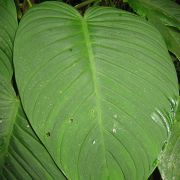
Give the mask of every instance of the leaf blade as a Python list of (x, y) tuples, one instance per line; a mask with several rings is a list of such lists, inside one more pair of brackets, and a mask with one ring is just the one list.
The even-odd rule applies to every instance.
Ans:
[(17, 97), (12, 85), (11, 81), (13, 73), (12, 62), (12, 54), (13, 50), (14, 36), (16, 31), (17, 25), (15, 6), (12, 1), (4, 1), (0, 0), (0, 41), (1, 39), (0, 48), (0, 178), (3, 179), (56, 179), (54, 178), (62, 179), (66, 179), (62, 172), (58, 169), (56, 165), (45, 148), (37, 137), (30, 125), (23, 111), (19, 100)]
[(0, 74), (6, 78), (10, 80), (11, 80), (13, 72), (12, 63), (12, 54), (13, 44), (15, 33), (17, 28), (16, 9), (14, 4), (13, 1), (8, 1), (8, 2), (1, 0), (0, 3), (0, 41), (1, 39), (0, 48)]
[[(180, 143), (180, 125), (179, 116), (176, 116), (177, 120), (175, 124), (174, 124), (172, 129), (172, 133), (168, 142), (167, 146), (162, 154), (160, 158), (160, 162), (158, 166), (159, 169), (163, 180), (174, 179), (174, 180), (178, 180), (180, 177), (179, 169), (180, 165), (180, 157), (179, 153)], [(178, 108), (177, 115), (179, 114), (179, 106)]]
[(2, 176), (4, 175), (6, 177), (11, 179), (11, 175), (12, 175), (18, 179), (20, 178), (25, 179), (56, 179), (54, 178), (62, 179), (66, 179), (65, 177), (57, 167), (51, 158), (47, 151), (41, 143), (33, 131), (29, 123), (26, 118), (24, 113), (20, 106), (19, 107), (16, 120), (13, 131), (11, 135), (11, 139), (10, 141), (8, 153), (6, 156), (6, 160), (2, 170)]
[(166, 1), (161, 0), (155, 1), (157, 0), (151, 0), (147, 1), (143, 0), (134, 0), (136, 1), (129, 0), (128, 2), (137, 13), (143, 16), (148, 16), (152, 13), (156, 12), (158, 15), (158, 19), (160, 19), (164, 25), (172, 26), (178, 28), (179, 28), (180, 24), (180, 12), (179, 14), (180, 7), (178, 4), (169, 0), (164, 0)]
[[(58, 165), (70, 179), (95, 179), (120, 178), (129, 179), (133, 178), (146, 179), (156, 165), (155, 161), (167, 137), (172, 120), (168, 117), (172, 107), (170, 102), (176, 103), (176, 98), (178, 91), (176, 74), (163, 40), (157, 30), (142, 19), (119, 10), (108, 8), (93, 8), (87, 11), (83, 18), (72, 8), (62, 3), (45, 3), (36, 7), (27, 13), (20, 25), (15, 44), (15, 65), (18, 85), (23, 105), (34, 129)], [(21, 48), (25, 41), (28, 42), (21, 52)], [(22, 32), (27, 32), (24, 37), (20, 39)], [(27, 52), (33, 47), (30, 56)], [(139, 166), (139, 157), (143, 162)], [(43, 18), (43, 24), (39, 23)]]

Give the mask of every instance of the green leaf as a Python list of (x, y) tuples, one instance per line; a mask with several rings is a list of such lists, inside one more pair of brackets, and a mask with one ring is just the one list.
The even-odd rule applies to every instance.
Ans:
[(15, 94), (12, 89), (11, 84), (7, 83), (1, 79), (0, 84), (0, 165), (1, 171), (0, 175), (1, 179), (58, 179), (63, 180), (61, 179), (66, 179), (61, 172), (57, 167), (46, 150), (36, 136), (32, 129), (23, 112), (18, 99), (16, 98)]
[(176, 3), (169, 0), (130, 0), (128, 1), (131, 6), (139, 15), (144, 16), (158, 29), (163, 36), (165, 40), (167, 46), (169, 50), (170, 51), (176, 55), (179, 60), (180, 60), (180, 6)]
[(175, 70), (161, 35), (155, 28), (141, 18), (134, 15), (117, 9), (98, 7), (90, 8), (83, 17), (73, 8), (63, 3), (48, 2), (37, 6), (29, 10), (20, 23), (15, 42), (14, 62), (17, 81), (23, 106), (33, 128), (50, 153), (53, 158), (69, 179), (139, 179), (147, 179), (157, 164), (157, 158), (170, 132), (170, 127), (173, 122), (173, 114), (176, 108), (178, 93), (178, 84)]
[[(179, 121), (180, 121), (180, 105), (178, 105), (178, 108), (176, 114), (176, 120)], [(180, 98), (179, 97), (179, 99), (180, 99)]]
[(16, 9), (13, 0), (7, 0), (9, 1), (4, 0), (0, 0), (0, 75), (9, 80), (11, 80), (13, 72), (12, 63), (12, 54), (13, 44), (15, 33), (17, 28)]
[(133, 9), (139, 14), (147, 17), (153, 13), (157, 13), (157, 18), (165, 25), (176, 27), (179, 29), (180, 27), (180, 6), (176, 3), (170, 0), (128, 0), (128, 2)]
[(180, 30), (179, 32), (176, 28), (170, 27), (165, 28), (167, 29), (167, 34), (165, 34), (165, 40), (167, 43), (169, 51), (170, 51), (175, 54), (178, 59), (180, 60)]
[(180, 170), (179, 172), (180, 166), (180, 107), (179, 105), (176, 117), (177, 121), (173, 126), (171, 135), (166, 148), (161, 157), (160, 161), (159, 166), (158, 165), (163, 180), (171, 180), (169, 179), (175, 180), (179, 180), (180, 178)]
[(6, 1), (0, 0), (0, 166), (1, 168), (4, 163), (4, 157), (6, 154), (8, 148), (9, 140), (10, 139), (9, 135), (12, 131), (14, 118), (13, 117), (17, 110), (16, 105), (15, 97), (15, 93), (12, 88), (11, 81), (13, 73), (12, 62), (12, 52), (14, 40), (14, 38), (17, 26), (16, 13), (16, 9), (13, 1)]
[(11, 1), (0, 1), (0, 64), (0, 179), (23, 179), (27, 180), (32, 179), (60, 179), (58, 180), (66, 179), (62, 173), (59, 169), (55, 164), (48, 152), (37, 137), (31, 127), (22, 109), (18, 98), (17, 98), (11, 83), (12, 73), (13, 75), (12, 62), (12, 53), (14, 37), (17, 25), (17, 22), (15, 16), (15, 7)]
[(151, 14), (149, 17), (149, 21), (158, 29), (163, 36), (167, 46), (169, 50), (170, 51), (175, 54), (178, 59), (180, 60), (180, 32), (177, 28), (169, 26), (164, 26), (161, 21), (157, 18), (157, 14)]
[(4, 158), (7, 153), (8, 149), (9, 141), (13, 126), (14, 122), (14, 116), (16, 115), (17, 111), (18, 100), (16, 100), (14, 91), (13, 90), (10, 83), (6, 80), (0, 76), (0, 167), (2, 167), (4, 163)]

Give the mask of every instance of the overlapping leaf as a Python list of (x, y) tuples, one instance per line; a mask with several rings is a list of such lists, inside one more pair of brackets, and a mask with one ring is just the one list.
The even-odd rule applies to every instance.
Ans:
[(19, 99), (17, 98), (12, 86), (11, 81), (12, 76), (13, 72), (12, 63), (12, 53), (14, 37), (16, 31), (17, 25), (16, 17), (15, 12), (15, 7), (12, 1), (0, 1), (0, 66), (0, 179), (27, 179), (66, 179), (62, 173), (57, 167), (44, 147), (36, 136), (25, 116), (23, 111), (20, 105)]
[(6, 154), (7, 154), (9, 143), (9, 138), (10, 140), (9, 134), (10, 136), (13, 126), (15, 117), (14, 119), (14, 117), (16, 113), (18, 103), (15, 97), (15, 94), (13, 90), (9, 81), (5, 80), (0, 75), (0, 167), (2, 167), (4, 163), (4, 159)]
[(48, 2), (33, 8), (25, 15), (20, 24), (15, 41), (14, 61), (17, 81), (23, 106), (33, 128), (56, 162), (66, 175), (68, 179), (104, 179), (146, 179), (156, 166), (156, 159), (168, 136), (173, 119), (178, 93), (178, 88), (176, 74), (162, 37), (156, 29), (145, 21), (138, 17), (125, 12), (111, 8), (90, 8), (83, 17), (73, 8), (62, 3)]
[(16, 10), (13, 0), (8, 1), (0, 0), (0, 75), (4, 77), (6, 79), (11, 80), (13, 72), (12, 65), (12, 53), (14, 38), (17, 27)]
[(167, 146), (161, 157), (159, 167), (160, 172), (163, 180), (171, 180), (169, 179), (175, 180), (179, 180), (180, 178), (180, 170), (179, 172), (180, 166), (180, 107), (179, 105), (178, 110), (176, 115), (176, 119), (177, 121), (173, 126), (172, 133)]
[(176, 27), (179, 29), (180, 27), (180, 9), (179, 5), (174, 2), (173, 2), (170, 0), (128, 0), (129, 3), (137, 13), (143, 16), (148, 16), (152, 13), (156, 13), (157, 14), (157, 18), (161, 20), (164, 25), (166, 25)]
[(15, 33), (17, 28), (16, 9), (14, 4), (13, 1), (6, 1), (0, 0), (0, 101), (0, 154), (0, 162), (1, 166), (2, 166), (4, 162), (4, 158), (5, 154), (7, 151), (9, 139), (9, 132), (11, 132), (13, 124), (13, 118), (10, 117), (15, 113), (16, 109), (16, 104), (12, 103), (12, 99), (11, 96), (15, 97), (15, 94), (11, 86), (11, 81), (13, 73), (12, 64), (12, 52)]
[(0, 81), (0, 164), (1, 168), (0, 173), (0, 178), (3, 179), (27, 179), (25, 180), (32, 179), (57, 179), (61, 180), (66, 179), (59, 169), (57, 167), (46, 150), (40, 142), (33, 131), (22, 110), (20, 106), (19, 101), (16, 97), (10, 84), (2, 81)]
[(180, 7), (177, 3), (173, 2), (170, 0), (130, 0), (128, 1), (131, 6), (139, 15), (147, 17), (148, 20), (155, 25), (158, 30), (160, 31), (164, 38), (166, 42), (168, 49), (177, 56), (178, 59), (180, 59)]

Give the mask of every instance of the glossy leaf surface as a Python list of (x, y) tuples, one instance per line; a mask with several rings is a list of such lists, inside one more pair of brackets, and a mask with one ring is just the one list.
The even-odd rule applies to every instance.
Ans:
[(177, 111), (176, 118), (176, 122), (173, 126), (171, 135), (168, 143), (166, 148), (161, 157), (160, 161), (159, 166), (158, 166), (163, 180), (168, 180), (170, 179), (175, 180), (179, 180), (180, 178), (180, 170), (179, 172), (180, 166), (180, 106), (179, 106)]
[(48, 2), (33, 8), (25, 15), (20, 24), (15, 41), (14, 59), (17, 82), (23, 106), (33, 128), (52, 156), (54, 160), (63, 171), (68, 179), (96, 179), (100, 180), (111, 179), (146, 179), (156, 166), (156, 160), (169, 133), (173, 119), (172, 115), (175, 110), (178, 93), (178, 88), (175, 70), (168, 53), (164, 42), (159, 32), (147, 22), (136, 16), (117, 9), (99, 7), (88, 9), (83, 17), (73, 8), (62, 3)]

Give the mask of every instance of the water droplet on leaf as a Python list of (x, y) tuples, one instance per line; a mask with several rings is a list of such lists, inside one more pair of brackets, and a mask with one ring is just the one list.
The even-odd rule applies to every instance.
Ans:
[(119, 115), (115, 114), (112, 116), (116, 119), (118, 116)]
[(112, 133), (116, 133), (116, 129), (114, 127), (112, 131), (114, 132)]
[(94, 139), (92, 142), (93, 146), (96, 142)]

